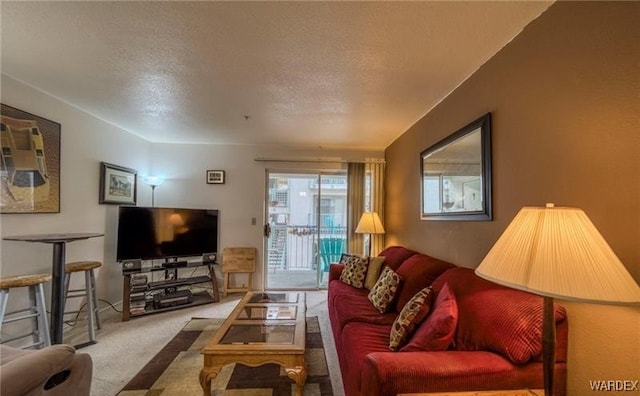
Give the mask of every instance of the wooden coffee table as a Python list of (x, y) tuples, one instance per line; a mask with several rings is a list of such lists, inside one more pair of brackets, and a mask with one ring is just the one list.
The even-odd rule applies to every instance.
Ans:
[(296, 383), (296, 395), (301, 396), (307, 376), (307, 370), (304, 357), (305, 349), (306, 305), (305, 294), (301, 292), (269, 292), (265, 293), (247, 293), (232, 312), (201, 352), (204, 356), (204, 364), (200, 374), (200, 381), (204, 396), (211, 396), (211, 382), (218, 374), (225, 364), (238, 363), (254, 367), (269, 363), (275, 363), (283, 366), (288, 377)]

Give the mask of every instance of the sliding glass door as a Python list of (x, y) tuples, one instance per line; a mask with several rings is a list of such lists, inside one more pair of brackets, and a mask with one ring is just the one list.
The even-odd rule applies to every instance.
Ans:
[(329, 263), (338, 261), (342, 252), (346, 251), (346, 231), (347, 179), (345, 173), (289, 173), (267, 171), (266, 218), (265, 230), (266, 244), (265, 255), (266, 289), (313, 289), (326, 287)]

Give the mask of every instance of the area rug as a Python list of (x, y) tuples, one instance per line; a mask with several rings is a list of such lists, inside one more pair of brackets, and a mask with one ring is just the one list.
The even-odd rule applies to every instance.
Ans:
[[(193, 318), (187, 324), (118, 394), (118, 396), (180, 396), (203, 395), (198, 378), (203, 362), (203, 358), (200, 351), (212, 337), (225, 319)], [(295, 386), (280, 366), (275, 364), (267, 364), (257, 367), (249, 367), (239, 364), (230, 364), (225, 366), (212, 382), (212, 396), (289, 396), (295, 394)], [(333, 394), (317, 317), (307, 317), (307, 322), (305, 359), (307, 363), (308, 375), (304, 390), (304, 396), (328, 396)]]

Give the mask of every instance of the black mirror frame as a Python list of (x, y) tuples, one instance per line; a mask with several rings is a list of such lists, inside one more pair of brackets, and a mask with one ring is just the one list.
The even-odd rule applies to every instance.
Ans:
[[(492, 182), (491, 178), (492, 172), (491, 137), (491, 113), (487, 113), (481, 117), (421, 152), (420, 155), (420, 212), (421, 220), (468, 221), (492, 221)], [(460, 138), (478, 129), (480, 127), (481, 138), (482, 190), (483, 210), (479, 211), (440, 213), (425, 213), (424, 202), (424, 159), (425, 155), (432, 153), (445, 147)]]

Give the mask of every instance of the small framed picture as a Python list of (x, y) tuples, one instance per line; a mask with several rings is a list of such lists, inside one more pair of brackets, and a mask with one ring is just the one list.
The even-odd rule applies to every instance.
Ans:
[(206, 174), (206, 178), (207, 184), (224, 184), (225, 182), (225, 171), (223, 170), (207, 170)]
[(124, 204), (135, 205), (137, 193), (137, 170), (103, 162), (101, 164), (99, 202), (101, 204)]

